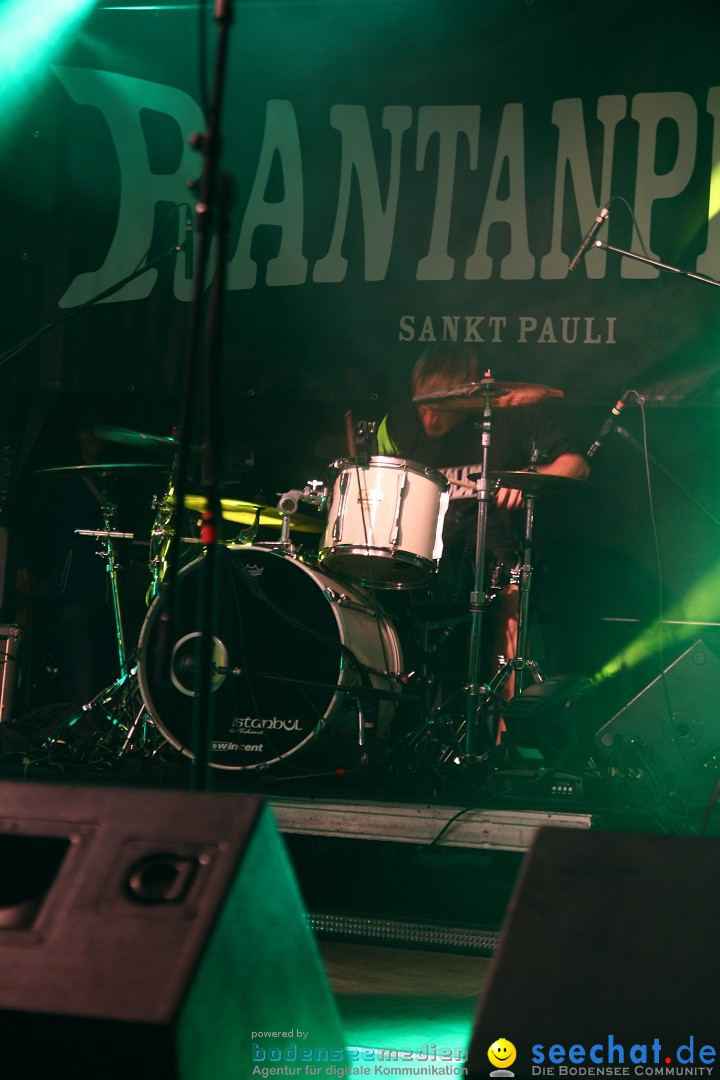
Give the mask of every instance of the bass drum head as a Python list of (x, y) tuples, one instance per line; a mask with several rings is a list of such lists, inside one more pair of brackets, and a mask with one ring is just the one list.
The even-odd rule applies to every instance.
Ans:
[[(400, 645), (389, 621), (373, 609), (368, 597), (285, 555), (253, 546), (234, 550), (220, 549), (217, 559), (217, 590), (211, 694), (214, 714), (209, 760), (211, 767), (230, 769), (261, 769), (287, 762), (300, 771), (300, 762), (316, 764), (348, 761), (357, 749), (357, 697), (337, 688), (363, 685), (394, 692), (401, 667)], [(157, 652), (164, 597), (161, 593), (149, 610), (140, 636), (138, 674), (142, 697), (159, 730), (174, 747), (192, 758), (195, 655), (198, 638), (198, 602), (203, 584), (204, 558), (185, 566), (176, 579), (177, 613), (171, 632), (169, 678), (159, 678)], [(376, 717), (380, 731), (393, 715), (395, 703), (380, 701)], [(354, 658), (374, 672), (357, 667)]]

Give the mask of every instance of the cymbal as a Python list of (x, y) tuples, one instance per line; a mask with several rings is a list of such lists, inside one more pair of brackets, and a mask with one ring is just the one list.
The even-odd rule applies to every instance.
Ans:
[[(258, 526), (281, 527), (284, 517), (275, 507), (232, 499), (222, 498), (221, 509), (223, 519), (246, 525), (253, 525), (258, 516)], [(323, 532), (325, 522), (295, 515), (290, 517), (290, 528), (302, 532)], [(201, 514), (208, 504), (204, 495), (185, 495), (184, 503), (185, 508)]]
[(491, 397), (495, 408), (517, 407), (534, 405), (545, 401), (564, 397), (563, 391), (546, 385), (518, 382), (500, 382), (489, 378), (484, 380), (443, 388), (438, 388), (415, 396), (412, 401), (418, 405), (428, 405), (440, 411), (478, 411), (483, 409), (487, 395)]
[(561, 475), (520, 470), (500, 470), (488, 472), (491, 480), (500, 482), (502, 487), (519, 489), (529, 495), (547, 494), (553, 492), (566, 492), (572, 490), (579, 491), (582, 486), (587, 486), (587, 481), (583, 479)]
[[(149, 451), (156, 449), (167, 451), (176, 455), (180, 449), (180, 441), (172, 436), (162, 436), (109, 425), (98, 425), (93, 429), (99, 437), (110, 442), (137, 447)], [(223, 455), (222, 461), (225, 470), (232, 470), (234, 474), (245, 473), (249, 470), (249, 463), (245, 460), (230, 458)], [(188, 448), (190, 454), (197, 458), (203, 455), (204, 449), (202, 445), (190, 444)]]
[[(180, 447), (180, 441), (173, 436), (161, 436), (110, 425), (96, 425), (94, 429), (95, 434), (100, 438), (110, 442), (149, 449), (156, 448), (171, 450), (174, 454)], [(191, 444), (189, 448), (192, 453), (198, 454), (202, 453), (202, 447)]]
[(136, 472), (140, 473), (147, 470), (166, 471), (166, 466), (155, 463), (95, 463), (89, 464), (65, 465), (43, 468), (35, 470), (36, 474), (64, 474), (77, 473), (83, 475), (105, 477)]

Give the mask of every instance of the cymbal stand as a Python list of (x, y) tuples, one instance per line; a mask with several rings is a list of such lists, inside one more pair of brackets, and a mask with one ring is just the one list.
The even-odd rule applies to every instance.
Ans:
[[(72, 728), (86, 715), (91, 716), (95, 710), (102, 709), (104, 722), (110, 727), (103, 731), (103, 720), (98, 723), (95, 729), (87, 738), (83, 738), (77, 748), (79, 757), (86, 757), (86, 750), (92, 743), (91, 755), (102, 746), (112, 747), (112, 736), (122, 735), (122, 743), (114, 755), (118, 761), (133, 749), (144, 749), (148, 741), (148, 726), (150, 718), (140, 692), (137, 679), (137, 664), (132, 663), (127, 671), (121, 673), (117, 680), (97, 693), (92, 699), (84, 704), (67, 722), (67, 727)], [(53, 732), (47, 742), (53, 744), (58, 743), (57, 732)], [(140, 738), (135, 739), (140, 729)]]
[(156, 511), (151, 537), (149, 567), (151, 582), (146, 595), (146, 602), (149, 606), (159, 593), (165, 574), (167, 566), (168, 554), (173, 534), (173, 511), (172, 502), (174, 495), (173, 478), (171, 473), (166, 489), (159, 499), (156, 495), (153, 501), (153, 507)]
[[(83, 713), (90, 711), (99, 704), (103, 706), (113, 728), (125, 729), (123, 741), (117, 755), (118, 760), (136, 746), (136, 735), (141, 729), (140, 748), (147, 744), (149, 715), (139, 689), (137, 678), (137, 663), (129, 665), (123, 630), (118, 573), (119, 567), (110, 526), (117, 511), (116, 505), (103, 502), (102, 511), (107, 534), (104, 547), (98, 554), (105, 556), (107, 570), (110, 577), (112, 600), (116, 626), (119, 668), (119, 678), (82, 708)], [(164, 570), (167, 547), (161, 544), (153, 566), (152, 597), (156, 595)], [(172, 483), (160, 505), (153, 532), (153, 538), (157, 544), (159, 537), (156, 532), (167, 523), (167, 513), (172, 492)]]
[(109, 575), (117, 642), (119, 667), (122, 676), (126, 669), (127, 658), (120, 603), (118, 576), (119, 565), (112, 534), (117, 512), (117, 505), (111, 501), (103, 491), (103, 502), (101, 506), (104, 526), (104, 535), (100, 537), (104, 542), (102, 548), (97, 554), (105, 557), (107, 573)]
[(114, 618), (119, 667), (121, 674), (125, 672), (127, 658), (120, 602), (118, 572), (121, 568), (118, 560), (114, 541), (132, 534), (121, 533), (114, 528), (117, 505), (110, 500), (105, 490), (101, 489), (102, 500), (101, 507), (104, 528), (100, 530), (75, 529), (75, 534), (92, 537), (103, 542), (96, 554), (104, 558), (109, 579)]
[[(111, 725), (110, 732), (120, 729), (124, 734), (122, 745), (117, 754), (118, 759), (135, 746), (135, 736), (142, 723), (142, 744), (147, 739), (146, 721), (150, 719), (139, 691), (136, 675), (137, 664), (129, 665), (125, 642), (120, 599), (118, 572), (121, 568), (117, 556), (115, 541), (124, 535), (113, 529), (117, 506), (109, 500), (103, 491), (102, 511), (104, 530), (76, 530), (77, 535), (87, 535), (103, 542), (97, 554), (105, 559), (107, 572), (109, 576), (118, 651), (119, 676), (113, 683), (104, 687), (92, 698), (83, 704), (62, 726), (73, 729), (85, 715), (91, 715), (98, 708), (102, 709), (106, 721)], [(60, 729), (56, 729), (46, 740), (46, 745), (51, 746), (64, 741), (57, 736)], [(97, 746), (104, 744), (108, 733), (95, 731), (93, 735)], [(78, 748), (81, 757), (86, 744)]]
[(482, 422), (482, 471), (476, 482), (478, 502), (474, 581), (469, 606), (471, 621), (468, 673), (466, 689), (466, 711), (465, 754), (469, 757), (476, 756), (477, 738), (477, 723), (483, 688), (479, 683), (481, 636), (483, 610), (485, 606), (485, 560), (487, 537), (487, 522), (488, 504), (491, 495), (488, 463), (491, 440), (492, 416), (491, 399), (494, 380), (488, 376), (480, 382), (486, 396)]

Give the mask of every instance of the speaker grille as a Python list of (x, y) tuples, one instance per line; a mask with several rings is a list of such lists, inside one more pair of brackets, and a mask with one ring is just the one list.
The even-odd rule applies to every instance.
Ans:
[(640, 780), (658, 797), (677, 796), (688, 804), (705, 803), (720, 777), (720, 718), (717, 707), (720, 696), (720, 660), (699, 640), (595, 733), (596, 748), (614, 773), (629, 779)]
[(357, 915), (322, 913), (311, 913), (307, 916), (309, 925), (318, 937), (330, 939), (392, 945), (408, 945), (488, 956), (492, 955), (497, 945), (499, 934), (495, 931), (470, 927), (454, 926), (408, 920), (394, 920)]

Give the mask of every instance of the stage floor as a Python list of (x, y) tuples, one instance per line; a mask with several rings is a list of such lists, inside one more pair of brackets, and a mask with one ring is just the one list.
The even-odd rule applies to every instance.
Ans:
[(490, 959), (476, 956), (463, 956), (450, 953), (379, 947), (333, 942), (321, 942), (320, 951), (345, 1031), (348, 1046), (387, 1050), (411, 1050), (422, 1054), (428, 1048), (435, 1046), (459, 1051), (458, 1058), (468, 1049), (476, 1010), (480, 1001), (490, 965)]

